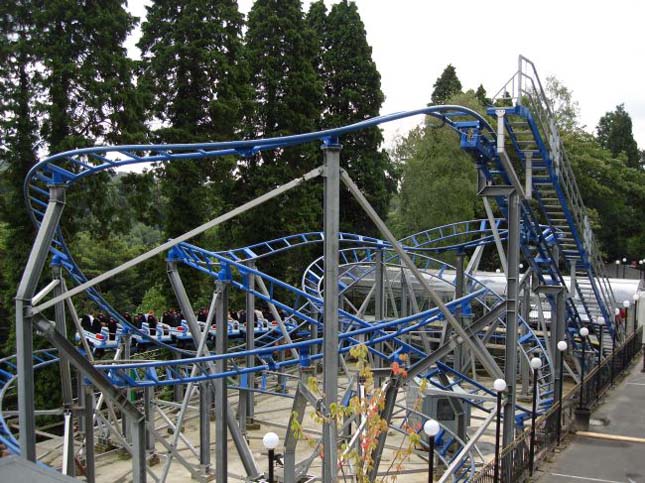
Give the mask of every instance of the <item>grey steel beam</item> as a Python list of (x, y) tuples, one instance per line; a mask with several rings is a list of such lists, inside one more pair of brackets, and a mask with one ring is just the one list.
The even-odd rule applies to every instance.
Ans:
[[(254, 397), (255, 377), (253, 372), (246, 374), (247, 389), (240, 389), (238, 407), (240, 426), (242, 433), (246, 435), (247, 421), (253, 419), (254, 415)], [(254, 293), (255, 287), (255, 275), (251, 273), (247, 273), (247, 280), (248, 290), (245, 295), (246, 329), (246, 351), (252, 351), (255, 347), (255, 335), (254, 331), (255, 325), (255, 297)], [(251, 355), (247, 355), (245, 359), (246, 367), (251, 368), (255, 366), (255, 356)], [(251, 269), (255, 269), (255, 261), (250, 261), (246, 264)]]
[(210, 446), (211, 442), (210, 425), (210, 409), (211, 405), (210, 400), (210, 385), (206, 382), (199, 383), (199, 423), (200, 451), (199, 449), (200, 459), (201, 473), (207, 476), (210, 472)]
[[(227, 432), (228, 404), (226, 378), (219, 378), (214, 381), (215, 391), (215, 403), (216, 413), (215, 430), (216, 452), (216, 466), (215, 471), (216, 477), (216, 481), (227, 481), (228, 476), (227, 443)], [(227, 318), (228, 314), (228, 283), (217, 280), (216, 285), (218, 294), (215, 311), (216, 331), (216, 354), (224, 354), (227, 352), (228, 330)], [(220, 359), (215, 362), (215, 369), (217, 373), (223, 373), (226, 369), (226, 360)]]
[(65, 188), (60, 186), (52, 186), (49, 190), (49, 202), (32, 248), (18, 288), (15, 300), (16, 316), (16, 342), (18, 381), (18, 397), (20, 433), (20, 449), (22, 458), (36, 462), (36, 450), (34, 389), (33, 350), (33, 319), (29, 313), (31, 308), (31, 301), (42, 273), (48, 255), (48, 251), (53, 238), (65, 205)]
[(134, 483), (142, 483), (146, 481), (145, 455), (145, 418), (127, 398), (123, 392), (114, 387), (106, 377), (100, 372), (82, 355), (76, 349), (64, 336), (57, 331), (54, 324), (45, 319), (39, 317), (34, 320), (34, 326), (53, 344), (58, 348), (60, 354), (65, 354), (72, 365), (87, 377), (106, 397), (117, 405), (130, 421), (132, 438), (132, 457), (133, 479)]
[[(340, 198), (339, 186), (340, 166), (340, 153), (341, 147), (337, 139), (333, 139), (334, 144), (323, 144), (324, 169), (324, 291), (323, 362), (323, 391), (325, 395), (325, 403), (328, 408), (337, 404), (338, 394), (337, 382), (338, 374), (338, 310), (339, 298), (338, 294), (339, 256), (339, 245), (338, 238), (339, 234)], [(323, 424), (323, 481), (330, 483), (336, 482), (338, 469), (337, 427), (335, 418), (326, 418)]]
[(86, 282), (79, 285), (56, 297), (33, 308), (31, 312), (33, 316), (54, 305), (60, 301), (74, 296), (102, 282), (147, 260), (163, 253), (175, 246), (250, 210), (306, 182), (319, 176), (323, 170), (321, 166), (302, 176), (280, 186), (248, 202), (193, 229), (186, 233), (140, 255)]
[(296, 448), (298, 440), (298, 436), (294, 431), (294, 427), (302, 425), (307, 400), (300, 388), (303, 384), (301, 380), (298, 384), (295, 395), (284, 444), (284, 483), (297, 483), (296, 472)]
[[(59, 366), (63, 404), (64, 408), (71, 409), (73, 402), (73, 396), (71, 372), (69, 361), (66, 356), (61, 354)], [(56, 328), (63, 336), (67, 337), (65, 306), (65, 302), (61, 302), (55, 305), (55, 320)], [(62, 293), (64, 287), (62, 281), (62, 267), (59, 265), (52, 265), (52, 272), (53, 282), (57, 282), (54, 288), (54, 296)], [(73, 423), (71, 429), (70, 451), (66, 454), (67, 461), (65, 463), (68, 470), (67, 475), (75, 476), (74, 452), (73, 447), (74, 442), (73, 433)], [(69, 417), (73, 418), (71, 413)]]
[(87, 483), (95, 483), (95, 464), (94, 441), (94, 397), (93, 390), (91, 385), (83, 385), (83, 399), (85, 435), (85, 474)]
[[(83, 334), (83, 329), (79, 318), (75, 308), (71, 299), (67, 299), (66, 304), (76, 330), (79, 334)], [(93, 361), (94, 359), (92, 351), (87, 341), (84, 337), (81, 337), (81, 343), (86, 353), (87, 360)], [(61, 279), (62, 286), (62, 290), (67, 291), (65, 279)], [(79, 391), (79, 398), (80, 396), (80, 389)]]
[[(507, 271), (507, 265), (506, 256), (503, 248), (503, 244), (499, 234), (499, 231), (495, 223), (495, 218), (491, 207), (488, 198), (484, 195), (483, 200), (484, 206), (494, 239), (495, 244), (502, 268), (502, 270), (505, 274)], [(481, 190), (480, 193), (481, 196)]]
[(151, 457), (155, 452), (155, 440), (153, 431), (155, 422), (155, 408), (153, 403), (154, 391), (154, 386), (147, 386), (143, 388), (144, 416), (145, 416), (147, 433), (146, 434), (146, 449)]
[[(528, 333), (529, 328), (528, 328), (530, 313), (530, 277), (527, 277), (522, 285), (522, 290), (521, 301), (522, 299), (521, 309), (522, 317), (526, 324), (521, 327), (522, 336)], [(530, 368), (528, 359), (525, 357), (520, 357), (520, 364), (521, 394), (524, 397), (528, 397), (529, 391)]]
[(517, 309), (518, 303), (520, 233), (520, 205), (519, 198), (516, 192), (511, 192), (508, 196), (508, 211), (507, 286), (506, 340), (505, 349), (505, 378), (507, 385), (507, 397), (504, 405), (503, 442), (503, 447), (510, 445), (514, 439), (515, 423), (516, 388), (518, 349), (518, 313)]
[(495, 378), (502, 377), (502, 373), (497, 364), (487, 350), (470, 339), (467, 334), (441, 299), (441, 298), (432, 288), (421, 272), (401, 246), (397, 240), (369, 203), (358, 187), (354, 183), (344, 169), (341, 174), (341, 179), (378, 229), (384, 237), (392, 246), (399, 256), (404, 265), (409, 269), (428, 295), (434, 304), (440, 311), (458, 335), (463, 338), (491, 376)]
[[(464, 255), (463, 251), (459, 250), (456, 256), (456, 267), (455, 290), (455, 299), (461, 298), (464, 294)], [(454, 369), (460, 373), (464, 373), (464, 362), (463, 345), (459, 344), (455, 349), (454, 358)], [(455, 314), (457, 321), (463, 326), (464, 322), (461, 308), (460, 307), (456, 309)]]
[[(381, 419), (385, 421), (389, 427), (395, 407), (397, 395), (402, 382), (400, 376), (394, 376), (388, 381), (388, 385), (384, 395), (383, 408), (380, 412)], [(378, 437), (377, 444), (371, 455), (373, 463), (369, 473), (369, 481), (376, 481), (377, 474), (385, 444), (388, 431), (381, 431)]]

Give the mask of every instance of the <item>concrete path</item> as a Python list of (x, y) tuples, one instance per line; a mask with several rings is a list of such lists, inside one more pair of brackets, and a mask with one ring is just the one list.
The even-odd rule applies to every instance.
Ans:
[(608, 483), (645, 483), (645, 373), (641, 373), (642, 364), (639, 360), (624, 380), (613, 390), (609, 393), (606, 400), (592, 415), (589, 433), (573, 436), (562, 448), (560, 454), (555, 454), (553, 463), (542, 465), (538, 474), (540, 483), (583, 483), (587, 482)]

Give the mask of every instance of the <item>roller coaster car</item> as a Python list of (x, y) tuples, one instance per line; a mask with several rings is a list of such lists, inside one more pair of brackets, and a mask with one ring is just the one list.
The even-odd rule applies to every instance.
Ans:
[[(83, 336), (88, 343), (96, 357), (102, 357), (106, 350), (114, 350), (118, 347), (122, 333), (121, 327), (119, 327), (111, 340), (108, 327), (102, 327), (100, 333), (97, 333), (83, 329)], [(75, 339), (77, 343), (81, 343), (81, 337), (78, 332), (75, 335)]]
[(172, 342), (171, 326), (158, 322), (152, 334), (148, 322), (142, 322), (140, 331), (147, 335), (143, 336), (137, 333), (132, 334), (134, 341), (139, 345), (146, 345), (152, 341), (153, 339), (164, 343), (168, 343)]
[[(256, 319), (254, 325), (254, 335), (260, 335), (264, 334), (269, 331), (269, 322), (265, 319)], [(247, 331), (247, 326), (246, 322), (240, 325), (240, 330), (241, 334), (246, 335)]]
[(190, 332), (188, 324), (186, 320), (182, 320), (179, 326), (174, 327), (170, 327), (170, 332), (172, 341), (177, 343), (178, 346), (184, 346), (188, 342), (192, 341), (192, 336)]
[[(228, 328), (228, 338), (236, 338), (242, 335), (240, 328), (240, 323), (235, 320), (230, 320), (227, 322)], [(213, 341), (216, 337), (217, 328), (216, 330), (216, 323), (212, 323), (209, 330), (209, 339)]]

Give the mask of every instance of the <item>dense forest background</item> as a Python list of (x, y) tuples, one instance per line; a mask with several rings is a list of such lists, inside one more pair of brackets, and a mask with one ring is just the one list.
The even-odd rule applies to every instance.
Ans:
[[(36, 232), (24, 208), (22, 183), (30, 167), (50, 153), (100, 144), (198, 142), (293, 134), (351, 123), (379, 114), (384, 99), (377, 70), (356, 5), (344, 0), (329, 9), (319, 0), (304, 11), (299, 0), (257, 0), (245, 19), (234, 0), (154, 0), (142, 25), (141, 60), (128, 59), (123, 43), (138, 22), (125, 10), (126, 1), (17, 0), (0, 4), (0, 324), (9, 334), (1, 351), (6, 354), (15, 352), (11, 332), (14, 294)], [(315, 167), (322, 161), (318, 145), (248, 156), (153, 166), (142, 172), (96, 176), (69, 190), (62, 229), (82, 269), (91, 277)], [(476, 172), (471, 160), (459, 147), (454, 133), (427, 122), (385, 149), (380, 129), (375, 128), (345, 136), (342, 163), (381, 216), (386, 218), (398, 235), (484, 215), (476, 193)], [(600, 119), (593, 135), (579, 125), (576, 103), (569, 90), (555, 79), (548, 79), (548, 90), (564, 141), (605, 259), (640, 259), (645, 253), (645, 187), (644, 154), (633, 138), (630, 115), (621, 104)], [(234, 247), (305, 231), (322, 229), (321, 183), (303, 187), (195, 240), (208, 248)], [(175, 305), (167, 286), (163, 259), (159, 257), (100, 286), (104, 295), (122, 311), (158, 309)], [(462, 87), (455, 68), (450, 64), (420, 102), (462, 104), (483, 112), (489, 101), (482, 86), (472, 90)], [(376, 231), (349, 196), (343, 194), (341, 230), (373, 235)], [(193, 273), (184, 279), (196, 305), (207, 305), (213, 284)], [(265, 269), (295, 283), (305, 256), (301, 255)], [(76, 300), (81, 311), (94, 309), (82, 299)]]

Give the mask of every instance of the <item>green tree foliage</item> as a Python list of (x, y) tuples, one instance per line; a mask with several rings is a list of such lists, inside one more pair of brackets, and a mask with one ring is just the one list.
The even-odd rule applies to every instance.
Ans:
[[(148, 117), (163, 124), (153, 135), (159, 142), (180, 143), (216, 141), (233, 138), (238, 131), (246, 93), (244, 70), (239, 60), (241, 56), (243, 18), (234, 0), (207, 1), (203, 0), (184, 0), (176, 2), (158, 0), (149, 7), (146, 21), (142, 27), (142, 37), (138, 45), (142, 52), (142, 61), (140, 87), (149, 108)], [(168, 201), (164, 214), (164, 231), (168, 237), (175, 237), (202, 223), (211, 212), (211, 197), (205, 185), (209, 179), (230, 179), (231, 161), (220, 158), (214, 161), (190, 161), (164, 165), (160, 171), (163, 192)]]
[(43, 85), (46, 90), (47, 101), (45, 107), (46, 117), (43, 128), (43, 136), (51, 153), (89, 145), (99, 142), (117, 143), (142, 141), (144, 134), (141, 114), (142, 105), (132, 82), (134, 62), (127, 57), (123, 43), (135, 24), (135, 19), (125, 10), (125, 0), (113, 0), (86, 3), (73, 0), (52, 0), (43, 3), (43, 8), (34, 10), (35, 23), (38, 28), (38, 56), (44, 68)]
[[(35, 56), (35, 28), (28, 2), (18, 1), (11, 4), (5, 2), (0, 5), (0, 128), (0, 143), (0, 222), (3, 226), (3, 238), (5, 250), (1, 266), (0, 296), (7, 317), (13, 313), (13, 301), (19, 280), (30, 249), (34, 234), (34, 229), (25, 209), (22, 189), (23, 181), (28, 171), (36, 161), (35, 151), (38, 140), (38, 127), (35, 98), (39, 77), (33, 68)], [(6, 318), (0, 324), (6, 324)]]
[[(402, 165), (402, 175), (399, 211), (396, 215), (396, 225), (400, 235), (409, 234), (446, 224), (471, 219), (475, 216), (475, 207), (479, 202), (476, 192), (476, 168), (470, 156), (460, 149), (458, 135), (448, 127), (438, 128), (435, 120), (429, 118), (423, 127), (412, 130), (408, 136), (402, 139), (396, 147), (393, 154), (397, 162)], [(459, 94), (449, 99), (449, 103), (467, 106), (481, 112), (483, 108), (473, 91), (463, 94)]]
[[(333, 6), (326, 18), (324, 3), (320, 1), (312, 4), (308, 16), (309, 24), (319, 37), (321, 44), (321, 61), (318, 65), (319, 76), (325, 81), (324, 90), (322, 127), (329, 128), (358, 122), (367, 118), (378, 116), (384, 99), (380, 84), (380, 76), (372, 57), (372, 50), (367, 42), (365, 29), (355, 3), (344, 0)], [(380, 148), (383, 138), (380, 129), (376, 127), (342, 136), (341, 164), (365, 194), (372, 205), (383, 218), (386, 214), (390, 199), (396, 188), (395, 171), (386, 152)], [(375, 229), (349, 193), (343, 190), (341, 197), (341, 226), (343, 230), (366, 234), (374, 233)]]
[(600, 120), (597, 127), (597, 132), (598, 140), (601, 146), (610, 150), (613, 156), (616, 157), (621, 153), (625, 153), (627, 166), (634, 168), (638, 167), (640, 163), (640, 156), (637, 144), (633, 136), (632, 129), (632, 121), (630, 115), (624, 110), (624, 103), (617, 106), (615, 111), (606, 113)]
[[(252, 85), (255, 95), (246, 126), (247, 134), (252, 137), (270, 137), (306, 132), (315, 129), (319, 118), (322, 87), (313, 66), (317, 51), (312, 31), (306, 26), (299, 0), (257, 0), (249, 13), (246, 52)], [(310, 183), (261, 206), (234, 221), (231, 233), (240, 244), (267, 240), (291, 233), (321, 229), (321, 192), (319, 183)], [(252, 199), (289, 180), (301, 175), (320, 164), (321, 156), (318, 145), (313, 144), (265, 152), (245, 158), (239, 165), (240, 178), (235, 194), (238, 204)]]
[(609, 150), (603, 149), (599, 142), (590, 135), (582, 132), (575, 132), (565, 135), (563, 139), (568, 156), (571, 161), (584, 204), (589, 209), (593, 228), (607, 259), (612, 260), (626, 256), (637, 259), (645, 252), (645, 221), (641, 215), (642, 208), (645, 204), (645, 173), (640, 169), (625, 166), (625, 155), (615, 159)]
[(552, 111), (555, 117), (556, 125), (560, 131), (572, 131), (578, 128), (579, 104), (573, 97), (573, 93), (556, 78), (552, 76), (547, 77), (546, 90), (546, 95), (550, 102)]
[(461, 92), (462, 85), (457, 76), (455, 67), (449, 64), (436, 81), (433, 86), (434, 89), (432, 93), (431, 100), (432, 104), (438, 105), (446, 103), (448, 99)]
[(487, 98), (487, 93), (485, 89), (482, 84), (480, 84), (477, 89), (475, 93), (475, 95), (477, 99), (482, 106), (488, 106), (492, 104), (492, 103), (491, 99)]

